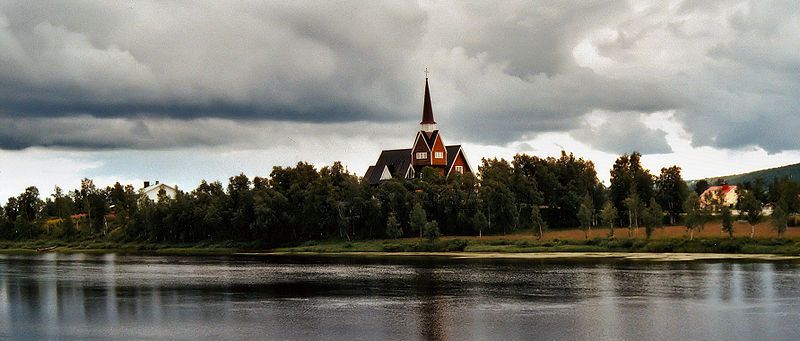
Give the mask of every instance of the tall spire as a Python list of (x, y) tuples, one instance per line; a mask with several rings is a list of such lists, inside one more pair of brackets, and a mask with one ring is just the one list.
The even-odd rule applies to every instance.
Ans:
[[(420, 122), (421, 126), (421, 130), (428, 132), (436, 131), (436, 122), (434, 121), (429, 87), (428, 83), (428, 79), (426, 76), (425, 82), (425, 88), (422, 121)], [(426, 70), (426, 74), (427, 76), (427, 68)]]

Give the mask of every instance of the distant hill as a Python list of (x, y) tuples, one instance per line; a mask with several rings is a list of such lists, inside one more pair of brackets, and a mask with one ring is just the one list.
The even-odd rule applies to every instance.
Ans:
[[(778, 178), (788, 177), (796, 181), (800, 181), (800, 163), (790, 165), (755, 171), (746, 173), (714, 177), (704, 179), (713, 185), (717, 179), (725, 179), (730, 184), (737, 184), (749, 181), (751, 182), (760, 177), (767, 183), (771, 182), (773, 179)], [(701, 179), (688, 181), (690, 186), (694, 184)]]

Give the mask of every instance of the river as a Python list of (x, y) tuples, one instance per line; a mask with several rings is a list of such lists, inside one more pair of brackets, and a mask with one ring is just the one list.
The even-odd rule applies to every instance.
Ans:
[(387, 340), (404, 339), (633, 339), (800, 339), (800, 262), (663, 262), (602, 260), (502, 260), (480, 259), (460, 260), (438, 257), (229, 256), (222, 257), (65, 254), (54, 253), (35, 255), (0, 255), (0, 339), (297, 339)]

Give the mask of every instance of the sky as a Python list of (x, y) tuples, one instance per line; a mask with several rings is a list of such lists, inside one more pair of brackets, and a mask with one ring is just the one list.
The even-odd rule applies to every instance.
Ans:
[(56, 185), (75, 189), (86, 176), (102, 187), (117, 182), (139, 186), (147, 179), (193, 189), (202, 179), (226, 181), (232, 175), (268, 176), (273, 166), (290, 166), (301, 160), (321, 167), (339, 160), (360, 176), (383, 149), (409, 148), (419, 127), (426, 67), (429, 73), (434, 115), (446, 144), (462, 144), (473, 168), (485, 157), (509, 158), (518, 153), (557, 157), (562, 149), (594, 162), (600, 179), (608, 184), (610, 166), (620, 154), (639, 150), (652, 173), (677, 163), (686, 179), (720, 176), (800, 162), (800, 1), (654, 1), (281, 1), (0, 1), (0, 199), (14, 196), (33, 184), (48, 196)]

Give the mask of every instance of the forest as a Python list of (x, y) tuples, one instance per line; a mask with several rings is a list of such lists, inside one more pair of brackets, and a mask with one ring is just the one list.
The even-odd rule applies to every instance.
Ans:
[[(593, 163), (563, 151), (559, 158), (518, 154), (511, 160), (483, 158), (476, 174), (442, 176), (438, 170), (426, 168), (419, 179), (391, 179), (373, 187), (363, 182), (338, 162), (318, 169), (303, 161), (292, 167), (274, 167), (268, 176), (250, 178), (243, 174), (230, 177), (226, 183), (202, 181), (196, 188), (187, 191), (179, 188), (174, 198), (170, 198), (162, 191), (157, 200), (150, 200), (131, 184), (99, 188), (89, 179), (83, 179), (79, 188), (68, 191), (56, 187), (50, 195), (44, 195), (35, 187), (29, 187), (22, 193), (7, 200), (0, 211), (0, 239), (9, 240), (104, 238), (117, 241), (165, 242), (236, 241), (257, 241), (262, 248), (323, 240), (361, 240), (409, 237), (425, 237), (503, 234), (522, 229), (531, 230), (534, 236), (540, 236), (546, 229), (614, 227), (645, 228), (648, 233), (659, 226), (682, 224), (690, 230), (701, 227), (715, 214), (724, 219), (744, 219), (752, 224), (770, 218), (779, 232), (785, 231), (791, 217), (800, 208), (800, 184), (785, 178), (765, 182), (761, 180), (739, 184), (738, 218), (731, 216), (731, 209), (722, 205), (702, 205), (699, 196), (710, 184), (706, 181), (699, 181), (694, 188), (688, 188), (678, 166), (666, 167), (655, 175), (641, 165), (639, 153), (620, 155), (611, 171), (610, 185), (606, 187), (599, 180)], [(773, 216), (765, 218), (761, 212), (765, 204), (774, 207)]]

